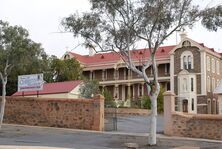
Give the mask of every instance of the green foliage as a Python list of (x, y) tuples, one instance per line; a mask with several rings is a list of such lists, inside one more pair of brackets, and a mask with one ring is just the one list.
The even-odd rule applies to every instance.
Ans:
[(104, 97), (106, 101), (113, 101), (113, 97), (110, 91), (109, 91), (105, 88), (102, 94), (103, 94)]
[[(164, 88), (161, 87), (160, 90), (160, 92), (157, 99), (157, 109), (158, 113), (162, 113), (164, 111), (163, 106), (164, 106), (163, 103), (163, 98)], [(142, 104), (141, 102), (143, 108), (151, 109), (151, 101), (149, 97), (147, 96), (143, 96), (141, 100)]]
[[(7, 95), (11, 95), (13, 93), (17, 90), (17, 79), (18, 75), (29, 74), (40, 73), (44, 72), (44, 71), (47, 66), (47, 56), (43, 49), (41, 48), (41, 44), (37, 43), (36, 43), (29, 38), (29, 34), (28, 31), (20, 26), (10, 26), (9, 23), (1, 21), (0, 19), (0, 72), (7, 77), (9, 76), (8, 80), (7, 91)], [(5, 65), (6, 67), (6, 62), (8, 62), (9, 66), (6, 72), (8, 73), (4, 73)]]
[(85, 98), (92, 98), (92, 95), (95, 95), (99, 93), (99, 82), (95, 80), (91, 81), (86, 80), (80, 87), (79, 92), (80, 90), (80, 95)]
[(105, 106), (106, 107), (116, 107), (116, 104), (114, 100), (113, 101), (113, 97), (110, 91), (109, 91), (105, 88), (103, 92), (102, 93), (105, 99), (105, 104), (104, 102)]
[(141, 100), (142, 109), (143, 108), (151, 109), (151, 101), (149, 97), (144, 95)]
[(51, 61), (51, 72), (53, 72), (52, 77), (54, 77), (53, 80), (55, 82), (59, 82), (72, 80), (76, 80), (81, 79), (82, 72), (82, 68), (80, 67), (80, 63), (75, 59), (74, 58), (70, 59), (62, 60), (55, 58), (54, 57)]

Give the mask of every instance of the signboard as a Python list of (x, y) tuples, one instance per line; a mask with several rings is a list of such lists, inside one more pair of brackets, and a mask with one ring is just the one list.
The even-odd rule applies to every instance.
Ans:
[(33, 74), (29, 75), (24, 75), (18, 76), (18, 91), (35, 91), (42, 90), (43, 88), (43, 74)]

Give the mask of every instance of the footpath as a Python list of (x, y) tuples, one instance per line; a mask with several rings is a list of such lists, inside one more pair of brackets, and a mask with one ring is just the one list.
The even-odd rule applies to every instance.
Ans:
[(70, 129), (58, 128), (46, 127), (30, 126), (18, 125), (4, 124), (0, 133), (0, 149), (125, 149), (132, 144), (137, 146), (141, 149), (222, 149), (222, 141), (202, 139), (187, 138), (177, 137), (171, 137), (160, 134), (157, 135), (157, 146), (147, 146), (148, 137), (148, 133), (133, 133), (111, 132), (101, 132), (81, 130)]

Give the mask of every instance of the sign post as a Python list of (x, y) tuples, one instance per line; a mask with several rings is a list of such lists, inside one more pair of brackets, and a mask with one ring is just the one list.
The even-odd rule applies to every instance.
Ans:
[(18, 76), (18, 90), (19, 92), (23, 92), (23, 96), (24, 94), (24, 92), (27, 91), (37, 91), (37, 95), (38, 97), (38, 92), (39, 90), (43, 90), (43, 74), (32, 74), (30, 75), (24, 75)]

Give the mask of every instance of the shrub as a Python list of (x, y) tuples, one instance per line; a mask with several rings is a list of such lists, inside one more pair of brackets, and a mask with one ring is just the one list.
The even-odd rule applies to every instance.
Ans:
[[(158, 113), (162, 113), (164, 111), (163, 106), (163, 94), (164, 90), (161, 86), (159, 95), (157, 99), (157, 109)], [(147, 96), (143, 96), (141, 100), (142, 109), (143, 108), (151, 109), (151, 101), (149, 97)]]

